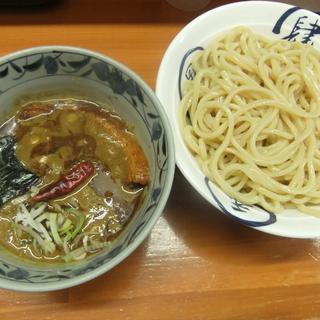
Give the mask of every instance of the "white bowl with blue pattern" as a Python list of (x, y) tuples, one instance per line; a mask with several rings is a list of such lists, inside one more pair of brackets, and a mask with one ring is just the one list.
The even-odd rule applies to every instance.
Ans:
[(174, 134), (177, 165), (186, 178), (191, 184), (203, 197), (224, 214), (243, 224), (268, 233), (281, 236), (297, 238), (315, 238), (320, 236), (320, 218), (309, 216), (294, 209), (286, 209), (283, 213), (275, 215), (256, 206), (249, 206), (229, 197), (223, 192), (202, 173), (197, 163), (185, 145), (179, 129), (178, 120), (178, 107), (181, 96), (182, 82), (193, 77), (193, 72), (191, 62), (194, 53), (205, 48), (215, 38), (237, 26), (247, 26), (256, 32), (275, 39), (284, 38), (291, 41), (298, 41), (312, 44), (320, 50), (320, 18), (318, 14), (287, 4), (268, 1), (243, 1), (225, 5), (206, 12), (192, 21), (179, 32), (167, 49), (161, 63), (157, 77), (156, 90), (157, 95), (166, 109)]
[(141, 207), (137, 211), (117, 239), (112, 243), (111, 247), (95, 255), (88, 257), (83, 261), (67, 264), (44, 265), (27, 262), (15, 257), (0, 247), (0, 287), (13, 290), (32, 291), (49, 291), (74, 286), (92, 279), (106, 272), (118, 264), (136, 249), (148, 235), (162, 212), (168, 198), (173, 180), (175, 164), (172, 132), (165, 112), (160, 102), (149, 87), (140, 77), (123, 65), (101, 54), (79, 48), (59, 46), (29, 48), (0, 58), (0, 102), (1, 108), (0, 115), (4, 116), (21, 97), (32, 96), (36, 97), (47, 96), (59, 97), (59, 93), (69, 96), (85, 97), (93, 101), (107, 102), (125, 120), (134, 126), (134, 131), (149, 161), (151, 177), (146, 196)]

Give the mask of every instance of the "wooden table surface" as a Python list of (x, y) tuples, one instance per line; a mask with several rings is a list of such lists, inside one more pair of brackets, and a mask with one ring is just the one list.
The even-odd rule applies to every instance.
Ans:
[[(193, 319), (320, 319), (320, 240), (299, 240), (282, 238), (264, 234), (241, 225), (220, 214), (194, 191), (177, 169), (170, 198), (162, 216), (145, 242), (127, 259), (108, 273), (88, 283), (70, 289), (47, 293), (25, 293), (0, 290), (0, 320), (47, 319), (87, 320), (96, 319), (169, 319), (182, 320)], [(16, 50), (39, 45), (57, 44), (80, 46), (101, 52), (114, 58), (129, 66), (154, 88), (158, 67), (165, 49), (178, 31), (201, 12), (185, 12), (173, 8), (164, 1), (158, 0), (99, 0), (65, 0), (48, 7), (26, 9), (0, 8), (0, 55)], [(228, 1), (212, 1), (207, 10)]]

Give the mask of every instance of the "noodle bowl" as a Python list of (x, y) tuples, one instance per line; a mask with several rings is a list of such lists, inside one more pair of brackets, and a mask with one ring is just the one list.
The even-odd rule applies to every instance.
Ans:
[(243, 27), (239, 27), (214, 42), (205, 50), (197, 54), (191, 63), (195, 73), (195, 78), (185, 83), (179, 110), (179, 121), (184, 140), (199, 164), (204, 174), (230, 196), (246, 204), (257, 204), (272, 212), (280, 212), (287, 207), (295, 207), (303, 212), (314, 215), (320, 215), (320, 209), (315, 208), (320, 202), (320, 106), (320, 53), (310, 46), (282, 40), (270, 40), (258, 35)]

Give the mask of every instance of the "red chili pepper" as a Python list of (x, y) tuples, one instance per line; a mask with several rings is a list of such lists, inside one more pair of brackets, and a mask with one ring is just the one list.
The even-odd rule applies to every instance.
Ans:
[(94, 172), (94, 168), (93, 164), (89, 161), (84, 161), (71, 168), (71, 170), (58, 181), (51, 184), (46, 187), (33, 197), (33, 201), (37, 202), (40, 201), (44, 201), (56, 198), (64, 195), (72, 191), (81, 184), (85, 181), (91, 176), (92, 176)]

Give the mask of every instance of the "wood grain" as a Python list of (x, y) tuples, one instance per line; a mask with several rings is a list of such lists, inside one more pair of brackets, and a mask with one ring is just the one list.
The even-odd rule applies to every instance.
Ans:
[[(219, 213), (196, 193), (177, 169), (170, 198), (164, 212), (149, 237), (130, 257), (108, 273), (90, 282), (71, 289), (48, 293), (23, 293), (0, 290), (0, 320), (59, 319), (149, 319), (172, 319), (177, 320), (220, 319), (320, 319), (320, 240), (296, 240), (270, 236), (240, 225)], [(0, 54), (5, 54), (12, 51), (33, 46), (55, 44), (79, 46), (98, 51), (117, 59), (137, 72), (153, 89), (158, 68), (165, 49), (176, 34), (184, 25), (201, 12), (183, 12), (170, 7), (165, 1), (155, 0), (116, 1), (98, 0), (66, 0), (50, 6), (28, 9), (0, 8)], [(227, 2), (213, 0), (208, 9)]]

